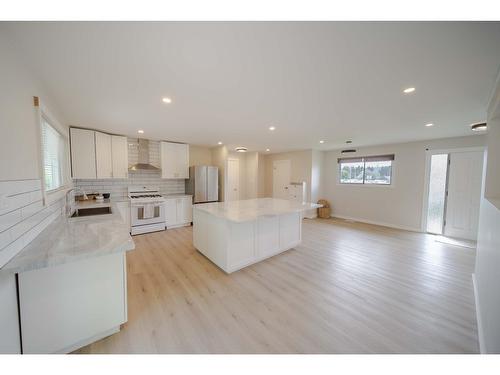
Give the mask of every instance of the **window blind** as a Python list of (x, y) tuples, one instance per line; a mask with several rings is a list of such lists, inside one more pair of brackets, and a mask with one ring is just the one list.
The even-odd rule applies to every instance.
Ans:
[(353, 163), (368, 162), (387, 161), (391, 161), (395, 160), (395, 155), (393, 154), (390, 154), (386, 155), (371, 156), (363, 157), (358, 157), (342, 158), (338, 158), (338, 163)]
[(42, 117), (42, 135), (43, 157), (43, 168), (45, 187), (46, 191), (54, 190), (62, 186), (63, 182), (63, 175), (62, 171), (65, 145), (62, 135), (58, 131), (54, 129), (46, 119)]

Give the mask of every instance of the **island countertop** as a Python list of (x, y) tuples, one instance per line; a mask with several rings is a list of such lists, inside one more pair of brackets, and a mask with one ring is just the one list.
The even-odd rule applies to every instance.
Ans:
[(242, 222), (255, 220), (261, 216), (281, 215), (287, 213), (300, 212), (321, 207), (323, 205), (312, 203), (303, 203), (290, 200), (271, 198), (259, 198), (255, 199), (243, 200), (225, 202), (206, 203), (193, 205), (193, 209), (203, 211), (220, 218), (235, 222)]
[(122, 219), (117, 209), (112, 205), (113, 213), (109, 214), (74, 218), (60, 217), (55, 220), (18, 254), (0, 269), (0, 273), (5, 272), (17, 273), (32, 270), (64, 264), (93, 257), (120, 252), (126, 252), (134, 249), (135, 245), (129, 233), (129, 229)]

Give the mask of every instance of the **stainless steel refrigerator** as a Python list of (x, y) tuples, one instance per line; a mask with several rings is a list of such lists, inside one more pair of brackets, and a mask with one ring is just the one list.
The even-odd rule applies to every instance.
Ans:
[(218, 167), (210, 166), (191, 166), (189, 169), (189, 180), (186, 180), (186, 194), (189, 194), (193, 196), (193, 203), (199, 203), (214, 202), (218, 201)]

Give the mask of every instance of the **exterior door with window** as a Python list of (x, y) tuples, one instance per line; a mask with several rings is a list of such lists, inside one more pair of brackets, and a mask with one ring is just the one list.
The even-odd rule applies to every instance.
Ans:
[(289, 199), (289, 193), (288, 191), (291, 180), (291, 164), (290, 160), (277, 160), (273, 162), (273, 197), (281, 199)]
[(447, 236), (473, 240), (476, 240), (478, 227), (480, 202), (482, 183), (482, 174), (484, 153), (481, 151), (473, 152), (460, 152), (449, 154), (450, 162), (448, 181), (448, 194), (446, 206), (446, 223), (444, 227), (444, 234)]

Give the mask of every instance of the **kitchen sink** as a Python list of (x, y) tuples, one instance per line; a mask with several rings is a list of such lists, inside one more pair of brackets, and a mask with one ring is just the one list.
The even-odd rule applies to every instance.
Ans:
[(82, 208), (76, 209), (76, 210), (71, 217), (73, 218), (76, 217), (82, 217), (91, 216), (102, 215), (111, 214), (112, 212), (111, 207), (95, 207), (93, 208)]

